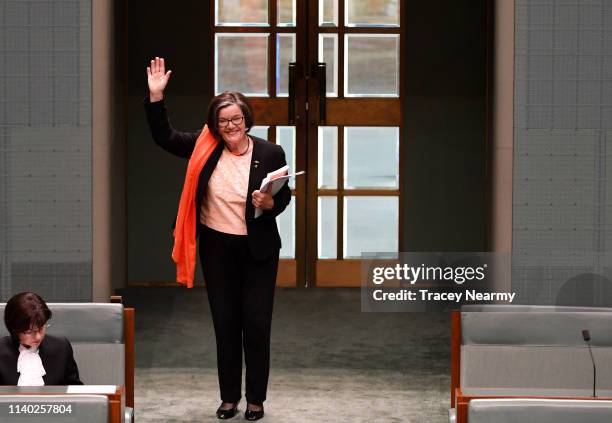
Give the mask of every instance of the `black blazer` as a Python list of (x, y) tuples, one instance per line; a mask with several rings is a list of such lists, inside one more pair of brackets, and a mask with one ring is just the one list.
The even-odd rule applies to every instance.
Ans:
[[(70, 343), (66, 338), (46, 335), (39, 347), (39, 355), (46, 373), (43, 377), (44, 385), (82, 385), (83, 383), (79, 378), (78, 368), (73, 356), (73, 351)], [(17, 385), (19, 377), (17, 370), (17, 362), (19, 355), (19, 341), (15, 338), (10, 336), (6, 336), (0, 339), (0, 385)]]
[[(245, 214), (249, 245), (251, 253), (256, 260), (266, 259), (277, 253), (281, 246), (281, 241), (275, 219), (287, 206), (292, 198), (287, 182), (274, 197), (274, 208), (265, 212), (258, 218), (254, 219), (254, 207), (251, 200), (253, 191), (257, 190), (268, 173), (286, 165), (285, 154), (281, 147), (257, 137), (249, 135), (253, 140), (253, 146)], [(185, 132), (176, 131), (169, 122), (164, 100), (152, 103), (145, 97), (145, 107), (147, 118), (152, 135), (156, 143), (165, 150), (177, 156), (184, 158), (190, 158), (201, 131)], [(207, 161), (199, 176), (196, 194), (196, 210), (198, 214), (205, 195), (208, 182), (224, 148), (224, 143), (220, 141)]]

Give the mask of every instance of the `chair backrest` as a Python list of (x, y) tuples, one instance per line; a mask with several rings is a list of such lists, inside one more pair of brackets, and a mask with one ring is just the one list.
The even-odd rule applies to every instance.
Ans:
[(548, 400), (524, 399), (475, 399), (470, 401), (468, 408), (468, 422), (473, 423), (512, 423), (519, 422), (542, 423), (574, 423), (578, 422), (601, 423), (612, 423), (612, 401), (586, 400), (558, 400), (552, 399)]
[[(77, 363), (81, 380), (86, 384), (95, 385), (124, 385), (126, 389), (126, 405), (133, 407), (133, 329), (133, 309), (128, 309), (119, 303), (47, 303), (53, 314), (47, 334), (64, 336), (69, 339), (73, 347), (75, 359)], [(0, 336), (9, 335), (3, 324), (0, 330)], [(5, 303), (1, 303), (0, 308), (0, 315), (4, 314)]]
[(69, 422), (109, 423), (109, 401), (107, 396), (103, 395), (0, 395), (0, 421), (4, 423), (37, 423)]
[(461, 311), (460, 384), (461, 388), (537, 388), (588, 389), (592, 387), (592, 365), (587, 346), (582, 336), (582, 330), (589, 329), (594, 359), (598, 364), (597, 389), (612, 389), (612, 366), (605, 365), (612, 360), (612, 309), (544, 306), (492, 306), (464, 306)]

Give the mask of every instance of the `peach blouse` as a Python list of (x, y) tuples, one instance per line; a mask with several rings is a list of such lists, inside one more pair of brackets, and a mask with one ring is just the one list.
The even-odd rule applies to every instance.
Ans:
[(237, 235), (247, 235), (247, 230), (245, 218), (245, 212), (253, 144), (251, 139), (247, 152), (239, 156), (233, 154), (225, 147), (208, 183), (206, 197), (202, 203), (200, 214), (200, 222), (210, 228), (220, 232)]

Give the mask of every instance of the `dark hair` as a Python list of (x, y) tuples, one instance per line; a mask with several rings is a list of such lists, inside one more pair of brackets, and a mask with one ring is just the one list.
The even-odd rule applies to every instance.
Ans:
[(221, 109), (233, 105), (239, 106), (244, 117), (246, 131), (248, 132), (254, 124), (252, 108), (246, 98), (242, 93), (235, 91), (225, 91), (212, 99), (208, 107), (207, 118), (206, 122), (210, 130), (217, 140), (222, 141), (222, 137), (218, 131), (218, 116)]
[(33, 292), (22, 292), (9, 299), (5, 306), (4, 319), (6, 327), (13, 337), (17, 336), (21, 333), (31, 329), (32, 327), (41, 328), (51, 318), (52, 314), (45, 301), (37, 294)]

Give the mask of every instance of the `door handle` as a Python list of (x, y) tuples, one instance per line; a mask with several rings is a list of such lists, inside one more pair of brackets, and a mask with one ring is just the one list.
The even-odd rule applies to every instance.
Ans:
[(326, 116), (326, 63), (322, 62), (313, 63), (312, 75), (316, 78), (318, 82), (319, 92), (319, 124), (325, 124)]
[(303, 77), (303, 70), (301, 64), (294, 62), (290, 62), (289, 65), (288, 97), (288, 123), (291, 125), (295, 125), (296, 121), (296, 88), (297, 80)]

